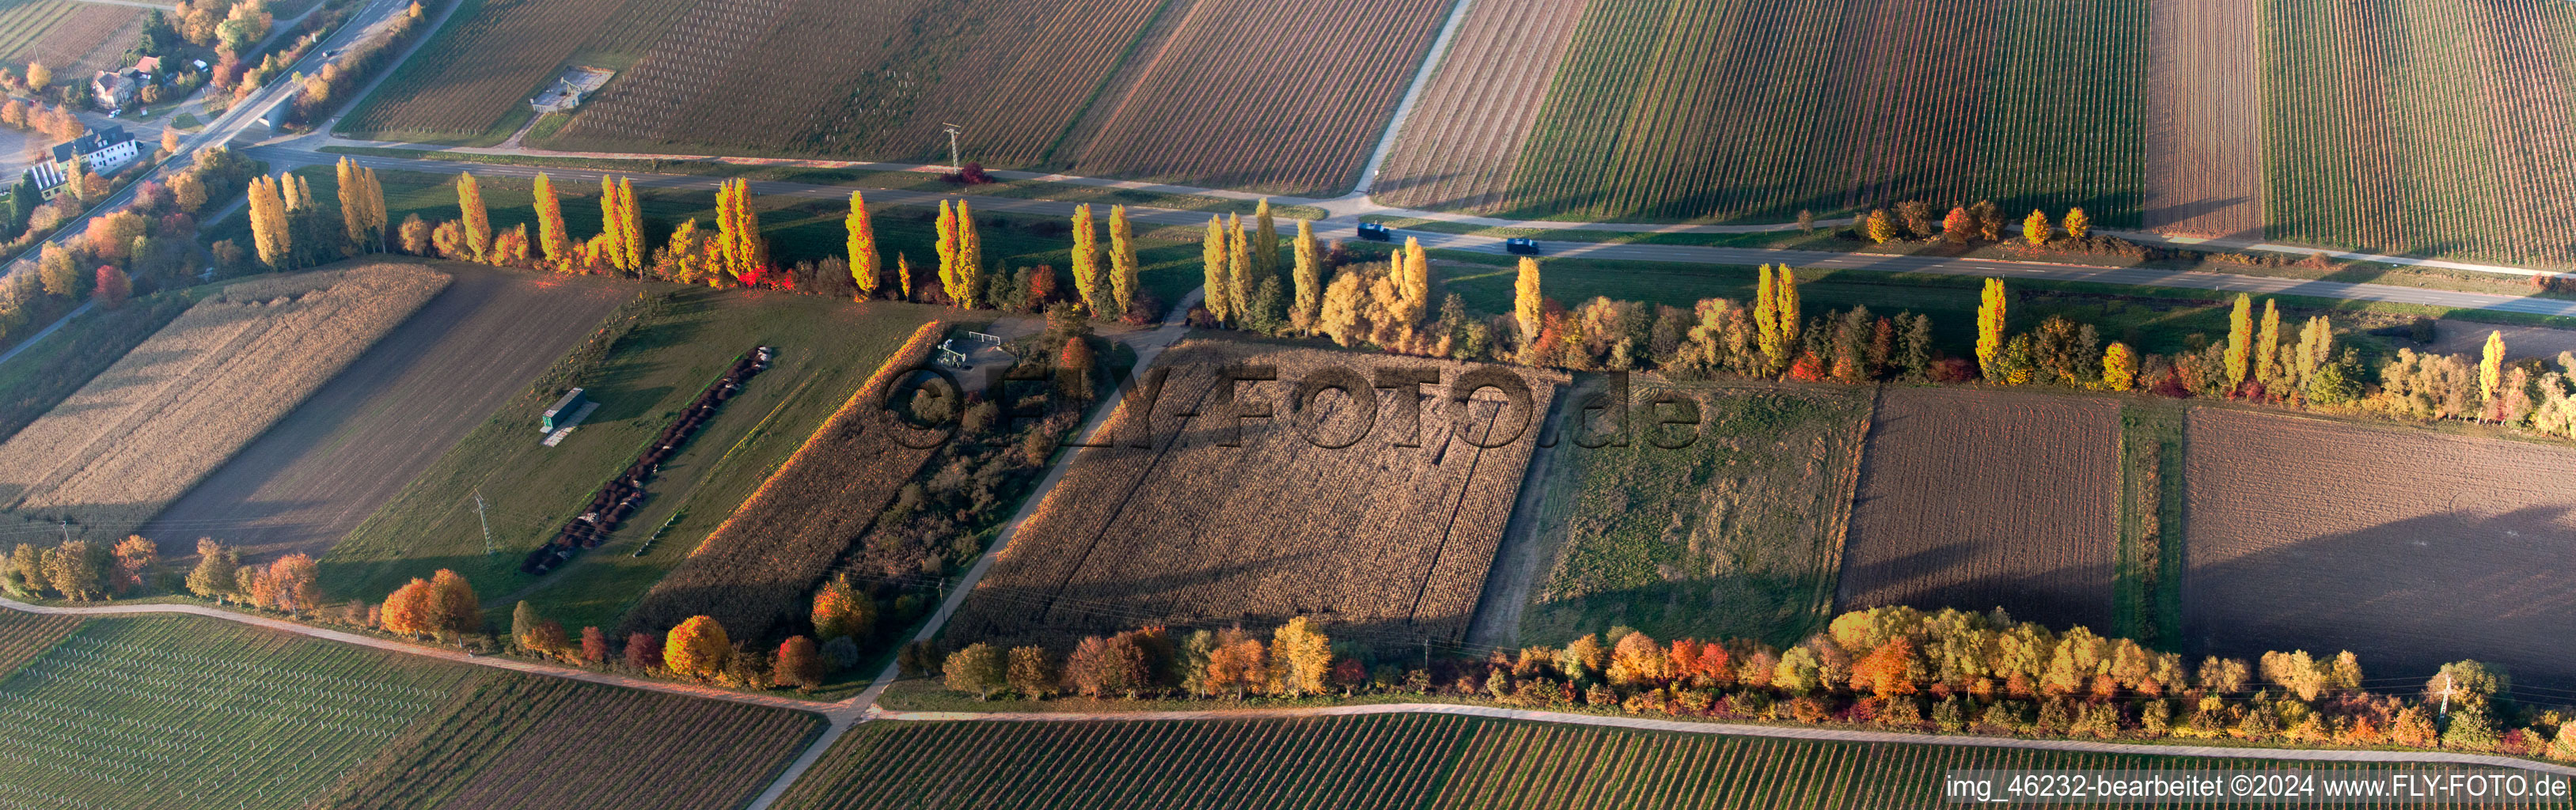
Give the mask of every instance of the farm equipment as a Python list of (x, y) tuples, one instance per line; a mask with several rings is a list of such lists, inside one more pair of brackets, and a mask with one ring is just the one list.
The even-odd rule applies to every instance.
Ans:
[(625, 471), (601, 487), (579, 516), (569, 520), (552, 540), (529, 553), (520, 567), (524, 573), (544, 574), (570, 560), (580, 549), (593, 548), (605, 542), (623, 521), (633, 516), (650, 494), (646, 489), (664, 462), (670, 459), (713, 417), (718, 407), (741, 391), (748, 379), (771, 366), (775, 355), (774, 347), (762, 346), (742, 356), (656, 437)]

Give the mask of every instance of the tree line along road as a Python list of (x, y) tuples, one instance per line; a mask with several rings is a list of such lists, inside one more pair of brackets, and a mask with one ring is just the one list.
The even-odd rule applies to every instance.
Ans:
[[(2350, 282), (2265, 277), (2134, 267), (2117, 267), (2004, 260), (1730, 247), (1541, 241), (1541, 252), (1548, 257), (1747, 266), (1766, 263), (1879, 272), (1993, 277), (2282, 295), (2576, 318), (2576, 301)], [(749, 184), (754, 194), (840, 200), (860, 190), (875, 204), (930, 206), (944, 199), (969, 199), (979, 211), (1069, 217), (1076, 204), (1054, 201), (754, 180)], [(627, 176), (642, 187), (712, 190), (726, 178), (349, 155), (363, 167), (450, 175), (470, 170), (481, 176), (532, 177), (542, 171), (563, 181), (595, 182), (602, 175)], [(1400, 233), (1434, 249), (1505, 255), (1501, 237), (1414, 231)], [(334, 163), (344, 156), (281, 146), (261, 146), (244, 149), (244, 154), (268, 162), (273, 170)], [(1130, 205), (1130, 218), (1155, 225), (1199, 226), (1209, 214)], [(1339, 215), (1316, 223), (1336, 230), (1356, 224), (1356, 219)], [(1282, 223), (1282, 232), (1293, 232), (1293, 223)]]

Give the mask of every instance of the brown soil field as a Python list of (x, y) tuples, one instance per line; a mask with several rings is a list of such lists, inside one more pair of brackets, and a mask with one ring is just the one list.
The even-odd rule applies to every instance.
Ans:
[(1963, 389), (1889, 389), (1880, 396), (1866, 447), (1847, 546), (1844, 550), (1836, 612), (1900, 603), (1921, 608), (2006, 609), (2022, 620), (2106, 627), (2110, 616), (2120, 497), (2120, 409), (2112, 400)]
[(236, 284), (190, 309), (0, 447), (0, 501), (13, 519), (49, 525), (68, 518), (71, 532), (103, 543), (123, 536), (148, 521), (286, 416), (448, 284), (449, 276), (410, 262), (373, 261), (335, 270), (273, 277)]
[(1460, 210), (1487, 210), (1504, 203), (1515, 165), (1588, 2), (1541, 0), (1475, 0), (1399, 137), (1370, 192), (1382, 202), (1392, 205)]
[(2232, 238), (2261, 238), (2263, 223), (2263, 119), (2261, 109), (2260, 3), (2252, 2), (2210, 2), (2206, 0), (2150, 0), (2146, 139), (2144, 227), (2158, 232)]
[[(1465, 633), (1538, 434), (1536, 424), (1563, 378), (1514, 370), (1533, 390), (1532, 412), (1522, 416), (1489, 389), (1464, 406), (1450, 402), (1448, 387), (1474, 366), (1444, 361), (1274, 347), (1202, 338), (1172, 347), (1157, 366), (1171, 370), (1149, 417), (1125, 403), (1094, 441), (1115, 439), (1119, 447), (1079, 449), (1074, 465), (1023, 525), (957, 617), (958, 638), (1046, 641), (1154, 624), (1175, 627), (1258, 626), (1309, 614), (1339, 634), (1371, 638), (1456, 640)], [(1381, 368), (1438, 371), (1442, 382), (1424, 387), (1416, 421), (1394, 388), (1376, 390), (1376, 419), (1363, 437), (1361, 411), (1347, 395), (1325, 390), (1303, 414), (1288, 404), (1297, 383), (1328, 367), (1348, 369), (1364, 378)], [(1228, 409), (1216, 394), (1227, 363), (1273, 365), (1282, 381), (1240, 384), (1240, 403), (1269, 403), (1276, 418), (1243, 420), (1239, 446), (1229, 447)], [(1136, 449), (1143, 423), (1153, 427), (1152, 447)], [(1339, 450), (1315, 447), (1304, 432), (1325, 443), (1355, 442)], [(1510, 440), (1486, 450), (1469, 439)]]
[(2189, 415), (2184, 596), (2188, 637), (2214, 654), (2247, 655), (2270, 649), (2357, 652), (2375, 676), (2424, 676), (2446, 661), (2470, 658), (2505, 665), (2519, 683), (2576, 686), (2576, 657), (2562, 641), (2576, 636), (2576, 561), (2567, 540), (2576, 529), (2575, 452), (2565, 448), (2203, 407)]
[(455, 281), (294, 410), (143, 527), (168, 555), (189, 555), (194, 537), (213, 535), (259, 558), (299, 551), (320, 556), (583, 337), (634, 290), (626, 285), (592, 279), (554, 278), (446, 262), (432, 264)]

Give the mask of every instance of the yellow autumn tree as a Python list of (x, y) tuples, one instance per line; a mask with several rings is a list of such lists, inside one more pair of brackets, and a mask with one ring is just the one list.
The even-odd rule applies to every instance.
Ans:
[(1104, 313), (1103, 317), (1122, 314), (1135, 306), (1135, 294), (1139, 286), (1140, 263), (1126, 209), (1121, 205), (1111, 207), (1109, 228), (1111, 241), (1109, 279), (1112, 289), (1110, 302), (1115, 312)]
[(1108, 311), (1105, 286), (1101, 283), (1096, 222), (1089, 204), (1081, 204), (1076, 207), (1072, 217), (1073, 243), (1070, 259), (1072, 276), (1079, 299), (1096, 317)]
[(731, 643), (724, 629), (713, 617), (696, 614), (669, 631), (663, 649), (665, 668), (675, 674), (687, 677), (708, 677), (721, 672), (731, 651)]
[(2081, 207), (2071, 208), (2064, 220), (2064, 228), (2070, 237), (2081, 240), (2088, 235), (2090, 223), (2089, 217)]
[(2052, 225), (2042, 211), (2035, 209), (2024, 219), (2023, 228), (2024, 238), (2029, 245), (2036, 246), (2044, 244), (2052, 234)]
[(2004, 336), (2007, 314), (2007, 301), (2004, 283), (1999, 278), (1989, 278), (1985, 282), (1978, 311), (1977, 332), (1975, 349), (1980, 368), (1980, 374), (1991, 379), (1999, 377), (2000, 370), (1998, 363), (2005, 344)]
[(881, 287), (880, 259), (873, 235), (873, 229), (861, 190), (850, 194), (849, 209), (845, 222), (848, 267), (858, 291), (856, 298), (864, 299), (873, 297)]
[(1306, 616), (1297, 616), (1275, 631), (1268, 655), (1276, 692), (1292, 698), (1323, 693), (1332, 664), (1332, 655), (1329, 641)]
[(2136, 359), (2131, 349), (2122, 342), (2113, 342), (2107, 346), (2104, 352), (2102, 382), (2104, 388), (2111, 391), (2129, 391), (2134, 385), (2136, 370)]
[(1207, 223), (1202, 242), (1203, 283), (1203, 305), (1214, 319), (1221, 323), (1230, 321), (1232, 300), (1228, 265), (1228, 237), (1222, 218), (1212, 215)]
[(1524, 256), (1519, 260), (1518, 271), (1515, 286), (1515, 302), (1514, 317), (1525, 342), (1536, 340), (1542, 327), (1543, 303), (1539, 266), (1535, 257)]

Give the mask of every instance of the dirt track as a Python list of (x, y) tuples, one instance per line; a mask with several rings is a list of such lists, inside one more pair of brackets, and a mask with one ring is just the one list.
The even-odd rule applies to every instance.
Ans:
[(2353, 650), (2373, 677), (2426, 676), (2442, 662), (2469, 658), (2504, 664), (2520, 684), (2576, 689), (2576, 657), (2562, 641), (2576, 637), (2576, 562), (2568, 539), (2576, 533), (2576, 452), (2534, 444), (2204, 408), (2189, 416), (2186, 516), (2187, 570), (2183, 584), (2188, 639), (2197, 647), (2222, 655), (2252, 655), (2268, 649)]
[(1838, 611), (1890, 604), (1982, 610), (2001, 605), (2020, 619), (2104, 628), (2111, 615), (2111, 569), (2117, 534), (2120, 421), (2116, 402), (1974, 389), (1888, 389), (1881, 398), (1866, 448), (1839, 584)]
[[(628, 286), (587, 279), (564, 279), (440, 262), (453, 283), (292, 412), (145, 526), (143, 534), (159, 543), (165, 558), (191, 554), (196, 537), (209, 536), (239, 545), (257, 560), (299, 550), (319, 556), (583, 337), (633, 291)], [(536, 441), (535, 414), (530, 414), (529, 441)]]
[(2149, 19), (2145, 228), (2163, 233), (2236, 238), (2261, 238), (2264, 224), (2264, 144), (2260, 103), (2261, 51), (2258, 40), (2261, 4), (2239, 0), (2151, 0)]

